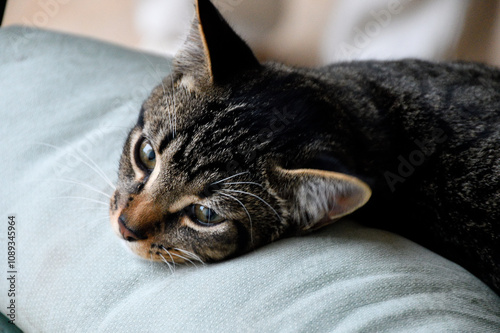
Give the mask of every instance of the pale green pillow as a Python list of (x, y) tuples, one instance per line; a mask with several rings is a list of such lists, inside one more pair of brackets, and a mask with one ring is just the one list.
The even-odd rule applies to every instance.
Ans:
[(2, 220), (0, 260), (3, 273), (0, 284), (0, 311), (8, 315), (7, 246), (7, 218), (15, 214), (16, 227), (16, 324), (26, 332), (372, 332), (391, 331), (434, 332), (445, 331), (500, 332), (500, 299), (487, 287), (460, 267), (401, 237), (345, 221), (306, 237), (281, 241), (239, 258), (222, 263), (196, 267), (177, 267), (173, 275), (165, 265), (141, 260), (127, 253), (111, 230), (107, 217), (107, 198), (96, 190), (110, 195), (112, 190), (101, 173), (114, 183), (122, 145), (128, 129), (135, 122), (141, 102), (170, 69), (170, 61), (83, 38), (17, 27), (0, 30), (0, 99), (2, 144), (0, 154), (2, 161), (0, 216)]

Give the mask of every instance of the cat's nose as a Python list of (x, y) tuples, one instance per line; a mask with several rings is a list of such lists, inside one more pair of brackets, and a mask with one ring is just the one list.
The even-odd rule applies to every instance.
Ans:
[(133, 231), (126, 226), (126, 216), (122, 213), (118, 219), (118, 224), (120, 233), (124, 239), (130, 242), (137, 241), (142, 239), (146, 239), (146, 237), (141, 237), (138, 233)]

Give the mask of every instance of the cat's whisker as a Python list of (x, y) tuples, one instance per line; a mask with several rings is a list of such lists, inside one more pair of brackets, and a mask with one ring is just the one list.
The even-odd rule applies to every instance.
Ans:
[(245, 171), (245, 172), (238, 173), (229, 177), (223, 179), (215, 182), (211, 183), (211, 185), (215, 185), (221, 183), (225, 181), (236, 177), (242, 175), (251, 173), (249, 171)]
[(196, 267), (198, 266), (191, 260), (190, 259), (178, 254), (172, 252), (168, 252), (172, 255), (180, 258), (188, 262), (189, 262)]
[[(70, 213), (81, 213), (91, 211), (93, 214), (92, 213), (92, 218), (107, 218), (109, 221), (109, 215), (107, 212), (95, 210), (95, 206), (93, 210), (91, 207), (78, 207), (74, 209), (71, 209)], [(94, 214), (94, 212), (98, 213), (96, 214)]]
[(109, 217), (99, 217), (95, 219), (94, 219), (89, 222), (86, 223), (90, 224), (95, 222), (99, 222), (109, 220)]
[(96, 211), (94, 206), (94, 209), (93, 210), (91, 207), (78, 207), (80, 208), (71, 209), (71, 213), (76, 212), (92, 210), (100, 214), (92, 214), (92, 217), (95, 218), (100, 218), (104, 219), (105, 218), (109, 219), (110, 217), (107, 211)]
[(95, 228), (104, 226), (104, 228), (108, 228), (108, 224), (107, 226), (106, 221), (104, 218), (96, 218), (98, 219), (94, 219), (86, 221), (76, 223), (67, 226), (68, 230), (66, 231), (70, 234), (75, 235), (83, 234), (81, 235), (89, 235), (89, 232)]
[(184, 254), (192, 259), (197, 261), (201, 263), (202, 265), (206, 265), (202, 259), (197, 255), (192, 252), (184, 250), (180, 248), (174, 248), (174, 250), (178, 251)]
[[(86, 223), (80, 223), (81, 221), (77, 219), (75, 219), (75, 220), (78, 225), (82, 225), (84, 227), (89, 224), (102, 221), (105, 220), (109, 220), (109, 217), (99, 216), (101, 217), (94, 217), (90, 220), (88, 220), (82, 221)], [(72, 224), (67, 224), (70, 225)]]
[(249, 212), (243, 203), (239, 200), (233, 196), (230, 195), (226, 193), (222, 193), (221, 191), (217, 191), (220, 195), (231, 198), (232, 199), (239, 203), (243, 208), (248, 216), (250, 228), (250, 239), (252, 246), (254, 245), (253, 240), (253, 226), (251, 217)]
[[(87, 154), (82, 150), (78, 150), (80, 154), (87, 158), (88, 161), (94, 166), (97, 171), (106, 182), (115, 190), (117, 189), (110, 179), (105, 173), (99, 165)], [(64, 141), (67, 143), (69, 142)]]
[(281, 217), (273, 207), (266, 201), (260, 197), (256, 195), (245, 191), (236, 190), (224, 189), (220, 190), (222, 191), (226, 191), (235, 193), (239, 193), (249, 195), (256, 198), (262, 202), (270, 208), (275, 214), (280, 221), (282, 221)]
[[(159, 79), (160, 83), (161, 83), (164, 95), (165, 95), (166, 92), (165, 87), (163, 82), (162, 77), (155, 68), (153, 64), (150, 60), (149, 58), (148, 58), (143, 54), (144, 59), (150, 64), (155, 76)], [(172, 70), (171, 71), (172, 73)]]
[[(98, 207), (95, 206), (91, 207), (80, 207), (72, 209), (72, 211), (80, 212), (81, 211), (88, 211), (90, 210), (95, 212), (102, 213), (108, 215), (108, 219), (109, 217), (109, 213), (108, 209), (106, 209), (100, 206)], [(105, 207), (108, 208), (110, 207)], [(101, 210), (102, 208), (102, 212)]]
[[(169, 130), (172, 134), (172, 139), (175, 138), (175, 134), (173, 132), (173, 124), (171, 112), (170, 113), (167, 109), (168, 125), (168, 132)], [(175, 102), (172, 103), (175, 105)], [(166, 99), (166, 96), (165, 97)]]
[(239, 185), (243, 184), (254, 185), (258, 186), (262, 188), (264, 188), (265, 187), (261, 184), (254, 182), (228, 182), (221, 184), (224, 185)]
[[(172, 107), (173, 112), (172, 119), (173, 117), (173, 121), (171, 125), (172, 127), (172, 139), (175, 139), (176, 131), (176, 94), (173, 94), (173, 100), (172, 98), (173, 104), (173, 109)], [(175, 89), (173, 80), (171, 80), (171, 85), (172, 91), (173, 93)], [(170, 119), (170, 114), (169, 117)]]
[[(85, 223), (83, 223), (81, 227), (84, 228), (85, 228), (89, 226), (93, 226), (104, 225), (106, 221), (110, 221), (109, 220), (108, 218), (97, 218)], [(108, 227), (107, 224), (104, 226)]]
[(79, 156), (71, 152), (66, 151), (62, 148), (51, 144), (45, 143), (41, 142), (43, 143), (34, 143), (32, 144), (40, 145), (55, 149), (63, 152), (68, 154), (76, 159), (88, 167), (99, 175), (113, 190), (117, 190), (115, 186), (98, 166), (92, 161), (97, 167), (95, 167), (90, 164), (82, 158)]
[[(171, 85), (172, 97), (172, 112), (168, 112), (168, 116), (170, 128), (170, 130), (172, 133), (172, 139), (175, 139), (176, 133), (176, 122), (177, 124), (176, 115), (176, 94), (172, 93), (175, 91), (174, 81), (170, 80)], [(171, 72), (173, 71), (172, 64), (170, 67)], [(166, 96), (165, 92), (164, 90), (164, 95)]]
[(162, 246), (163, 250), (170, 256), (171, 262), (174, 269), (175, 272), (175, 268), (176, 266), (174, 258), (173, 258), (171, 253), (166, 249)]
[[(166, 91), (164, 81), (161, 76), (154, 67), (154, 66), (150, 60), (144, 55), (143, 56), (146, 60), (150, 64), (154, 74), (157, 78), (160, 81), (163, 92), (163, 96), (167, 97), (166, 96)], [(171, 112), (167, 112), (168, 121), (169, 123), (171, 133), (172, 131), (173, 138), (175, 138), (175, 129), (172, 121), (172, 117), (170, 113)], [(173, 94), (173, 107), (175, 111), (175, 94)], [(174, 87), (173, 84), (173, 80), (171, 80), (172, 90), (172, 92)]]
[(162, 254), (159, 254), (159, 255), (162, 259), (163, 262), (166, 263), (170, 270), (173, 275), (174, 273), (174, 271), (172, 267), (171, 263), (168, 262)]
[(67, 232), (73, 234), (79, 234), (80, 230), (85, 230), (85, 235), (89, 234), (90, 229), (92, 229), (103, 225), (104, 218), (96, 218), (98, 219), (93, 219), (89, 221), (84, 221), (84, 223), (78, 223), (71, 225), (71, 224), (66, 227), (69, 229)]
[(105, 126), (105, 128), (116, 128), (125, 129), (129, 131), (130, 130), (130, 126), (123, 126), (111, 125), (107, 125), (109, 126)]
[(151, 59), (147, 58), (144, 54), (142, 54), (143, 58), (150, 64), (152, 69), (154, 73), (154, 74), (160, 82), (161, 83), (164, 95), (165, 95), (166, 91), (165, 92), (165, 87), (163, 83), (163, 81), (160, 74), (159, 75), (153, 64), (150, 60)]
[(108, 194), (97, 189), (92, 186), (85, 183), (74, 180), (69, 178), (65, 179), (61, 178), (62, 179), (52, 179), (55, 181), (60, 181), (69, 183), (82, 186), (87, 188), (95, 192), (103, 195), (110, 199), (111, 199), (111, 196)]
[[(175, 134), (173, 130), (173, 122), (172, 117), (173, 119), (171, 112), (170, 112), (167, 107), (167, 112), (166, 112), (168, 119), (168, 125), (169, 129), (168, 129), (172, 134), (172, 139), (175, 138)], [(165, 104), (168, 105), (166, 98), (167, 98), (166, 92), (163, 80), (161, 82), (164, 96), (165, 100)], [(173, 104), (173, 108), (175, 109), (175, 94), (172, 94), (173, 98), (172, 100)], [(173, 81), (171, 80), (172, 81), (171, 86), (172, 84), (172, 92), (173, 90)]]
[(59, 197), (51, 197), (51, 199), (70, 199), (85, 200), (103, 205), (107, 207), (109, 206), (109, 202), (105, 202), (91, 198), (74, 196), (61, 196)]
[(72, 208), (70, 212), (73, 213), (83, 213), (91, 211), (92, 213), (92, 217), (100, 217), (110, 219), (109, 211), (107, 208), (109, 207), (104, 207), (100, 205), (98, 206), (91, 206), (93, 207), (88, 206), (84, 206), (80, 207)]

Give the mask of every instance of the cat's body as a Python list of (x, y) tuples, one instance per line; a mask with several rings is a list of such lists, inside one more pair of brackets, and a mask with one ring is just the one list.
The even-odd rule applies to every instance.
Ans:
[(334, 65), (325, 70), (326, 81), (331, 90), (327, 93), (331, 103), (331, 123), (341, 118), (338, 113), (347, 115), (344, 124), (350, 139), (343, 143), (344, 153), (332, 148), (331, 155), (350, 164), (344, 167), (369, 184), (374, 194), (367, 204), (355, 214), (365, 223), (395, 231), (421, 243), (463, 265), (479, 275), (483, 272), (494, 272), (482, 278), (500, 281), (500, 71), (491, 67), (468, 63), (436, 64), (413, 60), (396, 62), (366, 62)]
[(199, 26), (197, 20), (186, 47), (177, 58), (174, 73), (159, 85), (144, 104), (137, 124), (127, 139), (120, 164), (120, 180), (111, 204), (111, 218), (114, 227), (136, 253), (146, 258), (181, 262), (187, 259), (220, 260), (239, 255), (284, 236), (304, 233), (329, 223), (366, 205), (354, 214), (361, 222), (399, 232), (452, 259), (470, 270), (498, 292), (500, 288), (499, 250), (500, 220), (500, 71), (487, 66), (463, 63), (435, 64), (414, 60), (387, 62), (359, 62), (339, 64), (317, 69), (297, 69), (277, 64), (259, 64), (247, 47), (220, 18), (208, 0), (199, 0)]

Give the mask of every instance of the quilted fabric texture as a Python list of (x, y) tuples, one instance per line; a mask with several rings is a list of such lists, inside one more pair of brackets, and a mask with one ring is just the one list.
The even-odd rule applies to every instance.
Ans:
[(0, 232), (0, 260), (3, 273), (0, 284), (0, 312), (7, 314), (9, 282), (5, 278), (7, 270), (7, 216), (16, 215), (16, 325), (25, 332), (380, 332), (402, 331), (419, 332), (457, 331), (500, 332), (500, 298), (478, 280), (460, 267), (411, 242), (393, 234), (363, 227), (353, 222), (344, 221), (306, 237), (283, 240), (239, 258), (222, 263), (193, 267), (177, 267), (173, 273), (163, 264), (144, 261), (127, 253), (111, 230), (107, 217), (107, 196), (111, 193), (122, 145), (128, 129), (136, 119), (140, 105), (149, 92), (170, 70), (170, 61), (87, 39), (50, 32), (17, 27), (0, 30), (0, 99), (2, 143), (0, 147), (2, 166), (0, 211), (3, 222)]

